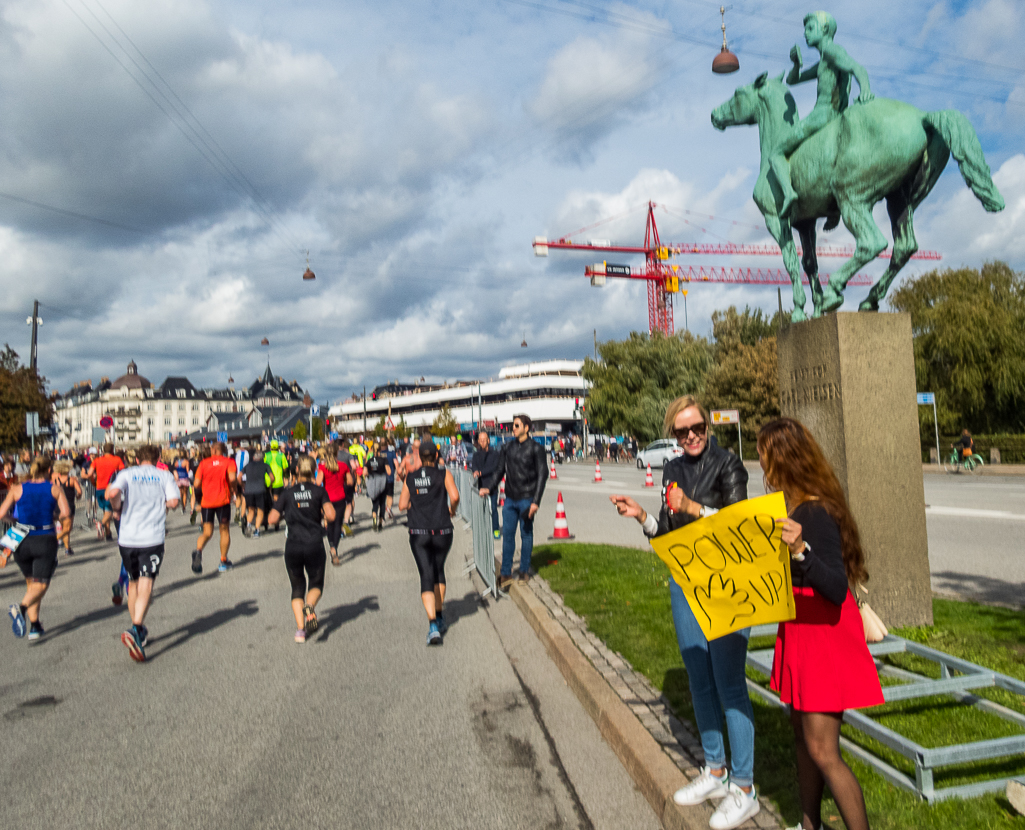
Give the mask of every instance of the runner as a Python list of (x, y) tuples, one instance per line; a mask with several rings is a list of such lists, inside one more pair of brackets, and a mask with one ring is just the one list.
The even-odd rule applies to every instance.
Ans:
[(273, 472), (270, 466), (265, 463), (263, 451), (257, 450), (252, 454), (252, 459), (243, 470), (243, 481), (244, 496), (247, 512), (247, 525), (253, 538), (260, 538), (260, 532), (270, 508), (269, 484), (272, 480)]
[(390, 469), (386, 484), (385, 516), (392, 521), (394, 518), (392, 511), (393, 504), (395, 475), (398, 458), (395, 447), (389, 442), (386, 448), (386, 456), (387, 464)]
[(317, 631), (318, 623), (315, 608), (323, 592), (326, 555), (324, 549), (321, 518), (333, 523), (336, 517), (335, 511), (324, 489), (313, 483), (316, 462), (309, 455), (298, 459), (296, 467), (298, 483), (284, 489), (274, 504), (269, 517), (270, 524), (277, 524), (283, 516), (288, 527), (284, 556), (286, 568), (292, 588), (291, 603), (297, 627), (295, 638), (296, 643), (305, 643), (307, 635)]
[(70, 539), (76, 512), (76, 500), (82, 497), (83, 493), (78, 478), (71, 475), (72, 465), (71, 460), (59, 460), (54, 465), (54, 482), (62, 488), (69, 506), (69, 518), (63, 522), (61, 531), (58, 535), (58, 545), (62, 543), (68, 556), (73, 555)]
[(167, 513), (179, 505), (180, 493), (175, 476), (169, 471), (154, 466), (160, 459), (160, 449), (155, 446), (143, 446), (136, 451), (139, 465), (120, 472), (106, 490), (105, 497), (121, 515), (118, 543), (123, 565), (128, 576), (127, 597), (132, 626), (121, 635), (121, 641), (128, 649), (131, 657), (138, 662), (144, 662), (148, 635), (144, 620), (151, 600), (154, 580), (158, 574), (164, 553)]
[(193, 482), (193, 486), (191, 502), (190, 524), (194, 525), (196, 520), (197, 512), (197, 501), (200, 495), (196, 492), (195, 481), (195, 477), (200, 464), (205, 460), (210, 457), (210, 451), (208, 447), (203, 446), (191, 456), (190, 460)]
[(183, 515), (187, 512), (187, 501), (191, 487), (191, 483), (190, 479), (191, 471), (188, 463), (188, 459), (185, 455), (179, 454), (176, 461), (174, 470), (179, 490), (181, 511)]
[(366, 478), (367, 494), (372, 499), (372, 517), (373, 527), (376, 532), (381, 532), (383, 528), (385, 505), (387, 493), (387, 483), (392, 473), (392, 468), (387, 465), (387, 458), (380, 450), (379, 446), (375, 444), (372, 449), (372, 453), (366, 461), (367, 474)]
[(246, 503), (244, 495), (245, 475), (245, 469), (250, 461), (250, 454), (247, 448), (241, 447), (237, 449), (232, 457), (236, 464), (236, 468), (240, 479), (240, 483), (236, 490), (236, 521), (240, 526), (244, 535), (246, 535), (247, 525), (247, 516)]
[(355, 480), (357, 464), (355, 459), (348, 450), (347, 446), (342, 440), (338, 440), (335, 444), (337, 451), (336, 457), (338, 462), (347, 466), (353, 478), (353, 484), (346, 488), (345, 505), (341, 528), (343, 533), (349, 538), (354, 534), (350, 524), (352, 517), (355, 494)]
[[(285, 485), (285, 477), (289, 468), (287, 458), (279, 449), (279, 444), (278, 440), (271, 440), (270, 445), (270, 451), (264, 454), (264, 462), (272, 469), (272, 477), (270, 493), (272, 504), (279, 497)], [(279, 528), (276, 522), (273, 527), (276, 532)]]
[(197, 547), (192, 556), (192, 571), (197, 574), (202, 573), (202, 552), (213, 533), (213, 524), (215, 520), (220, 524), (220, 564), (217, 571), (224, 573), (234, 565), (227, 556), (230, 545), (231, 497), (236, 484), (237, 471), (234, 461), (225, 457), (225, 445), (219, 442), (213, 445), (211, 456), (201, 462), (195, 474), (194, 490), (201, 496), (202, 532), (197, 541)]
[(437, 466), (439, 448), (431, 441), (424, 441), (418, 450), (423, 465), (405, 481), (400, 497), (399, 510), (406, 510), (410, 544), (420, 576), (422, 601), (429, 621), (427, 645), (440, 645), (447, 628), (442, 614), (445, 591), (444, 563), (453, 541), (453, 527), (451, 518), (455, 513), (459, 500), (459, 494), (451, 472)]
[(348, 464), (337, 459), (334, 448), (330, 446), (319, 450), (320, 459), (316, 481), (317, 485), (324, 487), (335, 513), (335, 518), (329, 522), (327, 529), (332, 565), (337, 567), (341, 564), (337, 551), (341, 534), (342, 523), (347, 506), (347, 495), (354, 487), (354, 479)]
[(89, 474), (95, 487), (98, 507), (102, 514), (102, 519), (97, 522), (97, 535), (102, 540), (112, 540), (110, 525), (113, 514), (111, 506), (104, 496), (105, 491), (111, 480), (119, 471), (125, 468), (123, 460), (113, 453), (114, 447), (112, 442), (106, 442), (103, 447), (104, 454), (100, 457), (93, 460)]
[[(38, 456), (31, 463), (29, 470), (30, 479), (24, 482), (12, 484), (0, 508), (0, 519), (7, 517), (15, 505), (19, 524), (28, 528), (28, 534), (12, 553), (26, 580), (26, 592), (20, 604), (11, 605), (9, 610), (14, 634), (19, 638), (25, 636), (27, 626), (29, 640), (37, 640), (45, 633), (39, 619), (41, 601), (47, 590), (57, 564), (57, 542), (53, 515), (58, 512), (61, 523), (69, 518), (70, 513), (66, 497), (61, 486), (51, 481), (52, 464), (48, 456)], [(12, 552), (4, 546), (0, 551), (0, 568), (5, 567)]]

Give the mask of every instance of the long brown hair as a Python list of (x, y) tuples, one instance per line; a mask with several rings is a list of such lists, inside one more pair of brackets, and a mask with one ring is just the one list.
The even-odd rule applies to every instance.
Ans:
[(836, 522), (840, 530), (842, 553), (848, 580), (854, 587), (869, 580), (857, 526), (837, 477), (811, 433), (798, 421), (788, 418), (780, 418), (764, 425), (758, 433), (757, 446), (764, 465), (766, 481), (769, 485), (783, 491), (790, 501), (790, 510), (807, 501), (816, 500)]

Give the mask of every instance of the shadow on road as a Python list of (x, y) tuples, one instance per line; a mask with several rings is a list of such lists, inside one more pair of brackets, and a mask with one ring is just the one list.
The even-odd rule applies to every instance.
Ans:
[(1025, 583), (1017, 583), (991, 577), (950, 571), (932, 572), (934, 588), (941, 592), (955, 594), (963, 598), (985, 603), (997, 603), (1021, 608), (1025, 595)]
[(318, 615), (319, 626), (317, 639), (313, 642), (320, 644), (327, 641), (331, 634), (343, 625), (369, 611), (378, 611), (380, 607), (377, 595), (363, 597), (358, 602), (336, 606)]
[(484, 606), (480, 597), (475, 591), (471, 591), (458, 599), (446, 598), (443, 609), (445, 621), (450, 627), (456, 624), (460, 619), (474, 615)]
[(380, 545), (376, 543), (371, 543), (354, 547), (339, 551), (339, 560), (344, 564), (370, 552), (375, 549), (379, 549)]
[(237, 618), (255, 616), (258, 612), (256, 600), (251, 599), (238, 602), (233, 608), (221, 609), (203, 617), (198, 618), (172, 631), (150, 640), (150, 646), (169, 640), (174, 640), (155, 653), (147, 652), (146, 658), (147, 662), (163, 655), (184, 643), (195, 636), (207, 633)]

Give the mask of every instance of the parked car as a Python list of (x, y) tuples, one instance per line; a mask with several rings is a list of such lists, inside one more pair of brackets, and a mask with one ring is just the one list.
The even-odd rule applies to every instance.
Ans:
[(667, 460), (683, 455), (683, 450), (675, 439), (659, 439), (651, 443), (637, 454), (637, 467), (644, 470), (649, 464), (653, 467), (663, 467)]

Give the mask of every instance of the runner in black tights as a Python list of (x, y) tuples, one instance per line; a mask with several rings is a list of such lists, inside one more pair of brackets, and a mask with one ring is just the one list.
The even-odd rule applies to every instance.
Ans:
[(326, 559), (321, 521), (322, 517), (330, 523), (335, 519), (335, 511), (324, 489), (313, 483), (316, 468), (315, 459), (309, 456), (301, 456), (297, 465), (297, 483), (283, 489), (268, 517), (268, 524), (275, 525), (284, 517), (288, 528), (284, 557), (292, 591), (291, 603), (297, 626), (295, 637), (296, 643), (305, 643), (307, 635), (316, 631), (319, 624), (314, 610), (323, 590)]
[(442, 612), (445, 590), (444, 563), (452, 544), (453, 527), (451, 518), (455, 513), (459, 500), (459, 493), (451, 473), (438, 466), (438, 448), (430, 439), (420, 444), (419, 453), (423, 465), (406, 477), (400, 498), (399, 509), (406, 510), (411, 547), (420, 576), (422, 601), (429, 621), (427, 645), (440, 645), (447, 627)]

